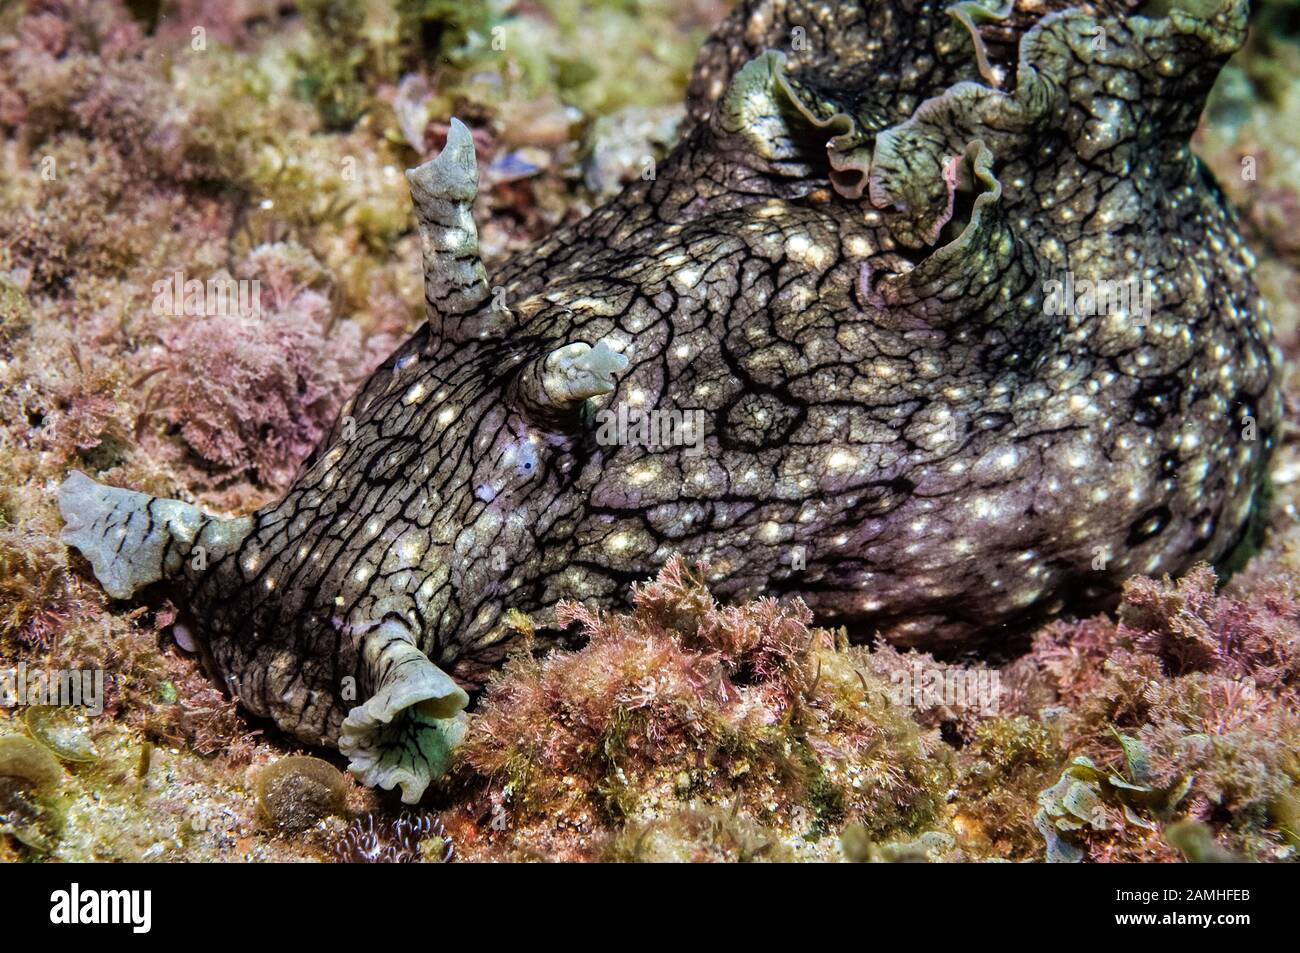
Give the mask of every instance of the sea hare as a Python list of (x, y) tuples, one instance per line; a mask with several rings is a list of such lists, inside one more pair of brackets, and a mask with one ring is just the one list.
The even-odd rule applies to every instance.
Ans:
[(691, 81), (686, 127), (675, 151), (610, 203), (487, 275), (470, 211), (478, 180), (471, 135), (455, 122), (441, 155), (408, 173), (423, 243), (428, 322), (356, 392), (283, 501), (234, 521), (71, 474), (59, 493), (68, 543), (82, 551), (113, 598), (165, 578), (187, 599), (201, 648), (239, 702), (311, 744), (338, 744), (361, 779), (417, 800), (466, 731), (468, 695), (504, 657), (520, 610), (545, 634), (562, 599), (614, 606), (675, 552), (706, 564), (713, 591), (729, 599), (797, 593), (822, 620), (941, 650), (997, 635), (1018, 621), (1106, 603), (1130, 573), (1178, 572), (1196, 561), (1221, 559), (1244, 538), (1280, 416), (1274, 347), (1234, 217), (1187, 143), (1214, 77), (1247, 30), (1243, 1), (1174, 0), (1138, 13), (1116, 0), (1067, 9), (1057, 0), (1027, 0), (997, 8), (976, 2), (744, 0), (704, 46)]

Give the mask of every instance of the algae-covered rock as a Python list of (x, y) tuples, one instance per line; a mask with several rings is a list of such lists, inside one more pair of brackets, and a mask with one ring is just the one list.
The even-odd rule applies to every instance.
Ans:
[(27, 331), (31, 318), (31, 306), (25, 294), (19, 286), (0, 271), (0, 345), (5, 344)]
[(10, 835), (27, 848), (42, 855), (54, 849), (63, 823), (63, 806), (57, 797), (56, 789), (64, 777), (63, 769), (45, 747), (30, 739), (19, 735), (0, 736), (0, 835)]
[[(1153, 830), (1157, 827), (1151, 818), (1166, 818), (1188, 792), (1192, 779), (1184, 777), (1165, 787), (1155, 787), (1126, 780), (1111, 772), (1101, 770), (1088, 758), (1078, 756), (1062, 774), (1058, 782), (1039, 795), (1040, 810), (1033, 821), (1046, 841), (1046, 858), (1048, 862), (1078, 862), (1085, 857), (1084, 847), (1071, 836), (1077, 831), (1082, 837), (1088, 830), (1106, 831), (1126, 823)], [(1134, 765), (1145, 764), (1146, 754), (1132, 738), (1125, 748), (1131, 776), (1135, 774)]]
[(767, 599), (737, 607), (721, 607), (708, 592), (702, 571), (673, 556), (653, 582), (636, 587), (632, 614), (597, 614), (571, 604), (561, 610), (583, 626), (588, 645), (576, 652), (554, 652), (541, 661), (522, 653), (491, 683), (466, 743), (462, 771), (487, 783), (484, 795), (502, 823), (493, 841), (527, 850), (514, 833), (521, 825), (562, 853), (593, 860), (601, 839), (612, 839), (617, 857), (688, 855), (756, 859), (780, 852), (761, 831), (793, 831), (795, 844), (808, 850), (846, 822), (859, 822), (884, 841), (936, 819), (950, 778), (950, 755), (934, 732), (923, 730), (890, 695), (889, 686), (872, 671), (867, 650), (843, 644), (829, 631), (810, 628), (811, 615), (802, 603)]
[(0, 737), (0, 776), (16, 778), (25, 783), (35, 790), (48, 789), (58, 784), (64, 777), (64, 771), (55, 758), (45, 746), (24, 736), (13, 734)]
[(310, 756), (290, 756), (276, 761), (257, 772), (255, 790), (259, 814), (273, 828), (287, 832), (300, 831), (312, 826), (328, 815), (342, 813), (345, 807), (349, 783), (345, 776), (328, 762)]
[(609, 859), (618, 861), (662, 863), (673, 862), (784, 862), (794, 859), (780, 832), (766, 827), (724, 806), (682, 808), (656, 820), (627, 826), (612, 843), (608, 853)]
[(1213, 833), (1208, 826), (1197, 821), (1185, 820), (1171, 825), (1165, 830), (1165, 838), (1173, 846), (1180, 850), (1188, 861), (1194, 863), (1232, 863), (1239, 862), (1243, 859), (1220, 846), (1215, 841)]
[(873, 841), (863, 825), (851, 825), (841, 833), (841, 848), (847, 860), (858, 863), (868, 862), (883, 863), (931, 863), (943, 860), (953, 851), (956, 843), (952, 836), (941, 831), (932, 831), (924, 833), (914, 839), (897, 841), (880, 844)]
[(99, 755), (83, 716), (66, 707), (50, 706), (31, 706), (24, 712), (24, 723), (33, 738), (64, 762), (89, 764), (98, 760)]

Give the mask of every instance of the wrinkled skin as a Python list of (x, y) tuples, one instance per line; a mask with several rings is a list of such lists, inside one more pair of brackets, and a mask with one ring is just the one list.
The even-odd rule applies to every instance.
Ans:
[[(1039, 2), (980, 22), (980, 42), (938, 3), (903, 0), (833, 4), (747, 0), (700, 53), (683, 140), (649, 180), (495, 272), (487, 338), (442, 321), (438, 311), (346, 404), (339, 424), (282, 501), (256, 514), (243, 541), (186, 575), (208, 652), (245, 705), (309, 741), (333, 741), (352, 704), (338, 686), (355, 676), (363, 701), (382, 677), (360, 660), (359, 637), (383, 619), (400, 620), (430, 659), (473, 689), (503, 657), (514, 633), (503, 614), (514, 607), (544, 626), (562, 598), (616, 606), (674, 551), (704, 562), (720, 598), (797, 593), (823, 621), (904, 643), (951, 650), (1060, 610), (1102, 608), (1129, 574), (1174, 572), (1224, 556), (1241, 540), (1258, 494), (1279, 413), (1273, 346), (1235, 221), (1187, 142), (1219, 67), (1244, 36), (1244, 11), (1228, 2), (1215, 20), (1134, 18), (1105, 3), (1091, 14)], [(537, 406), (524, 383), (557, 347), (602, 341), (628, 359), (611, 393), (565, 407)], [(601, 444), (596, 413), (619, 406), (704, 412), (704, 449)], [(1072, 272), (1074, 280), (1138, 276), (1152, 283), (1152, 314), (1048, 314), (1046, 283)]]

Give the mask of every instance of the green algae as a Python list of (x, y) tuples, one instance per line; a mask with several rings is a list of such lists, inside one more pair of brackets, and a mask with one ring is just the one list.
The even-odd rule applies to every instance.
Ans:
[(1213, 833), (1207, 825), (1193, 820), (1183, 820), (1168, 826), (1164, 833), (1166, 840), (1180, 851), (1190, 863), (1232, 863), (1241, 862), (1242, 858), (1216, 844)]
[(955, 848), (956, 842), (952, 836), (942, 831), (931, 831), (923, 833), (913, 839), (879, 843), (872, 840), (870, 833), (864, 825), (850, 825), (840, 835), (841, 848), (846, 860), (855, 863), (931, 863), (941, 861)]
[[(1062, 773), (1057, 783), (1040, 793), (1038, 800), (1040, 809), (1033, 822), (1046, 841), (1046, 858), (1048, 862), (1080, 862), (1086, 853), (1074, 835), (1084, 835), (1088, 830), (1107, 831), (1116, 825), (1107, 808), (1119, 807), (1130, 823), (1156, 829), (1155, 823), (1139, 816), (1139, 811), (1160, 820), (1166, 820), (1187, 794), (1192, 782), (1192, 777), (1183, 777), (1165, 786), (1153, 786), (1122, 778), (1113, 773), (1101, 770), (1088, 757), (1077, 757)], [(1129, 760), (1130, 778), (1135, 777), (1135, 766), (1145, 766), (1147, 755), (1135, 739), (1129, 738), (1123, 747)]]
[(17, 779), (36, 790), (48, 790), (58, 785), (64, 777), (63, 770), (48, 748), (25, 736), (13, 734), (0, 736), (0, 775)]
[(31, 706), (25, 710), (23, 718), (28, 731), (32, 737), (62, 761), (77, 764), (90, 764), (99, 760), (99, 753), (91, 737), (84, 717), (66, 707), (44, 706)]
[(27, 331), (32, 317), (31, 307), (26, 294), (0, 270), (0, 345), (5, 345)]
[(64, 778), (63, 770), (47, 748), (21, 735), (0, 735), (0, 835), (8, 834), (37, 855), (47, 855), (56, 848), (66, 815), (66, 806), (57, 790)]

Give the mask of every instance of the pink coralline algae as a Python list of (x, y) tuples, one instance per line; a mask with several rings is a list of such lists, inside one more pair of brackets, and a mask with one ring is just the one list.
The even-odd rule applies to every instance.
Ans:
[[(1177, 813), (1208, 824), (1228, 849), (1254, 859), (1283, 855), (1300, 842), (1295, 824), (1300, 812), (1300, 759), (1300, 609), (1293, 580), (1261, 585), (1249, 601), (1215, 594), (1216, 576), (1202, 565), (1177, 582), (1135, 578), (1127, 585), (1117, 623), (1101, 618), (1084, 622), (1055, 624), (1039, 634), (1030, 659), (1056, 691), (1063, 746), (1069, 753), (1095, 759), (1131, 783), (1178, 794)], [(1086, 828), (1078, 838), (1093, 859), (1168, 859), (1156, 817), (1146, 817), (1150, 830), (1136, 824), (1125, 799), (1117, 801), (1105, 833)]]
[(579, 623), (589, 642), (577, 652), (554, 652), (540, 662), (523, 652), (491, 684), (466, 744), (464, 776), (487, 780), (474, 801), (488, 815), (512, 820), (491, 843), (508, 854), (521, 828), (540, 850), (571, 858), (636, 854), (634, 829), (649, 838), (694, 845), (700, 816), (722, 818), (734, 836), (748, 843), (757, 835), (745, 825), (793, 825), (814, 840), (852, 819), (879, 833), (932, 821), (940, 809), (949, 760), (936, 733), (923, 731), (889, 699), (889, 688), (870, 668), (867, 649), (840, 644), (832, 633), (808, 627), (812, 617), (803, 603), (763, 599), (736, 608), (718, 605), (704, 586), (702, 574), (673, 556), (654, 582), (636, 587), (631, 615), (596, 613), (572, 602), (561, 607), (561, 618)]
[[(265, 246), (255, 250), (237, 282), (242, 289), (254, 282), (259, 294), (252, 313), (229, 312), (203, 315), (175, 315), (161, 335), (162, 345), (148, 360), (151, 405), (177, 432), (189, 450), (207, 467), (217, 471), (223, 479), (250, 478), (271, 487), (285, 485), (329, 429), (348, 386), (382, 357), (367, 346), (357, 325), (349, 321), (336, 321), (327, 290), (304, 284), (306, 266), (286, 267), (287, 248)], [(159, 293), (166, 299), (170, 286)]]

